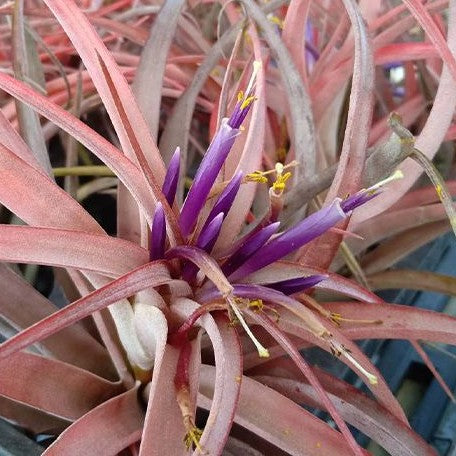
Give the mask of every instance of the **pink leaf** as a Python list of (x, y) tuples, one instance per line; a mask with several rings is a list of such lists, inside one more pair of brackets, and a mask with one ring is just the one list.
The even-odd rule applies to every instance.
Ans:
[[(393, 456), (414, 456), (419, 454), (425, 456), (435, 455), (435, 451), (429, 446), (407, 426), (393, 415), (385, 408), (350, 385), (319, 370), (318, 376), (341, 415), (345, 420), (381, 445)], [(320, 407), (320, 404), (311, 386), (292, 379), (277, 377), (269, 377), (264, 375), (254, 378), (272, 388), (298, 404), (305, 403), (311, 407)]]
[(116, 277), (147, 262), (148, 258), (148, 252), (134, 244), (120, 239), (107, 236), (76, 231), (9, 225), (0, 225), (0, 260), (11, 262), (44, 264), (85, 270), (89, 270)]
[(154, 287), (168, 283), (172, 280), (167, 269), (162, 262), (153, 262), (140, 267), (109, 283), (103, 287), (76, 301), (9, 339), (0, 345), (0, 359), (4, 358), (63, 329), (93, 313), (149, 287)]
[(165, 171), (163, 161), (140, 112), (130, 88), (115, 62), (111, 54), (107, 49), (91, 24), (73, 0), (44, 0), (59, 21), (78, 52), (85, 66), (88, 70), (109, 114), (125, 152), (131, 158), (135, 157), (126, 129), (124, 121), (119, 114), (110, 89), (100, 66), (97, 54), (101, 57), (107, 68), (115, 86), (118, 95), (125, 109), (129, 121), (134, 127), (135, 135), (144, 154), (148, 156), (149, 165), (153, 165), (159, 184), (163, 181)]
[(340, 313), (346, 318), (366, 320), (381, 320), (382, 324), (374, 325), (362, 325), (354, 323), (344, 324), (339, 330), (351, 339), (372, 339), (376, 338), (399, 339), (415, 339), (439, 342), (456, 345), (456, 318), (451, 316), (417, 308), (391, 304), (349, 303), (329, 303), (328, 308), (332, 311)]
[[(333, 181), (325, 200), (325, 205), (330, 204), (335, 197), (354, 193), (359, 190), (366, 157), (366, 152), (373, 107), (374, 67), (370, 41), (363, 19), (357, 5), (354, 0), (343, 0), (352, 25), (355, 42), (354, 67), (347, 121), (339, 164)], [(328, 268), (337, 252), (342, 236), (328, 233), (311, 243), (299, 254), (300, 262), (317, 266)], [(348, 224), (348, 221), (341, 225), (345, 228)]]
[(362, 455), (363, 452), (354, 439), (346, 424), (341, 417), (335, 408), (324, 389), (307, 363), (284, 332), (271, 320), (266, 316), (262, 314), (249, 311), (244, 312), (252, 319), (263, 327), (282, 347), (287, 354), (291, 357), (293, 361), (316, 391), (319, 398), (332, 417), (342, 433), (345, 442), (355, 455)]
[(19, 100), (32, 107), (38, 112), (60, 127), (83, 144), (109, 166), (130, 191), (140, 206), (149, 214), (153, 213), (155, 205), (153, 196), (146, 187), (142, 173), (133, 162), (123, 155), (117, 148), (78, 119), (34, 90), (4, 73), (0, 73), (0, 88)]
[[(415, 144), (418, 149), (423, 152), (432, 160), (445, 136), (452, 119), (456, 102), (456, 85), (445, 62), (444, 68), (439, 83), (437, 93), (434, 99), (431, 111), (425, 125), (417, 139)], [(352, 226), (356, 227), (361, 221), (366, 220), (383, 211), (400, 199), (414, 184), (422, 172), (422, 168), (415, 163), (405, 162), (401, 167), (405, 178), (391, 184), (389, 193), (383, 195), (375, 201), (370, 202), (364, 206), (362, 211), (355, 212), (352, 222)], [(450, 52), (455, 53), (456, 49), (456, 7), (452, 2), (450, 5), (448, 21), (448, 47)], [(414, 8), (421, 9), (415, 0)], [(450, 60), (454, 62), (454, 57)]]
[(244, 376), (242, 379), (239, 403), (235, 418), (235, 422), (270, 442), (289, 454), (307, 456), (319, 455), (324, 456), (334, 456), (353, 455), (352, 451), (339, 433), (301, 407), (277, 392), (248, 377)]
[(8, 149), (0, 144), (0, 202), (28, 224), (46, 226), (56, 228), (69, 228), (98, 233), (104, 232), (98, 224), (78, 203), (40, 171), (28, 164)]
[(166, 345), (161, 359), (157, 358), (158, 363), (156, 371), (154, 368), (152, 387), (151, 385), (150, 393), (146, 390), (145, 394), (148, 399), (147, 412), (143, 432), (140, 452), (141, 456), (183, 455), (187, 454), (183, 440), (186, 432), (183, 425), (183, 419), (177, 403), (175, 389), (173, 379), (175, 374), (179, 354), (179, 350), (169, 345)]
[[(212, 342), (215, 358), (215, 372), (212, 366), (203, 365), (201, 369), (200, 384), (200, 394), (198, 400), (199, 405), (209, 410), (209, 416), (200, 443), (204, 450), (211, 454), (221, 454), (225, 443), (230, 431), (239, 395), (242, 371), (242, 364), (240, 346), (235, 330), (229, 327), (226, 318), (219, 316), (214, 319), (211, 315), (204, 315), (198, 320), (198, 324), (204, 328)], [(174, 305), (175, 311), (182, 316), (188, 317), (199, 307), (189, 300), (180, 299)]]
[(131, 444), (139, 440), (143, 422), (143, 412), (138, 399), (138, 385), (122, 394), (113, 398), (90, 411), (64, 431), (58, 438), (42, 455), (55, 456), (64, 454), (70, 456), (78, 456), (86, 454), (115, 455)]
[(70, 420), (74, 420), (88, 412), (94, 407), (120, 392), (122, 388), (121, 383), (112, 383), (74, 366), (28, 353), (16, 353), (1, 361), (0, 378), (0, 393), (6, 397), (26, 404), (56, 416)]
[[(0, 287), (2, 291), (0, 298), (0, 309), (2, 317), (19, 329), (26, 328), (41, 319), (46, 317), (57, 310), (54, 304), (38, 292), (29, 284), (5, 265), (0, 263)], [(41, 344), (47, 351), (60, 360), (89, 370), (101, 376), (113, 376), (112, 363), (105, 348), (80, 325), (76, 325), (64, 330), (59, 334), (50, 337)]]

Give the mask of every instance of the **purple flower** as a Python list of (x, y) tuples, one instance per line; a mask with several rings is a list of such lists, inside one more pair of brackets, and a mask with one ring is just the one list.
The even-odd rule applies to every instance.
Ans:
[(265, 245), (256, 255), (252, 256), (236, 271), (230, 276), (230, 280), (236, 281), (286, 256), (322, 234), (342, 220), (348, 217), (341, 207), (341, 199), (336, 199), (332, 204), (319, 210), (300, 222)]
[(156, 207), (153, 220), (151, 233), (150, 240), (150, 261), (151, 261), (163, 258), (164, 256), (166, 237), (166, 227), (165, 216), (163, 208), (161, 203), (159, 202)]
[(273, 283), (267, 285), (268, 287), (281, 292), (286, 295), (290, 295), (295, 293), (302, 292), (316, 285), (327, 278), (329, 276), (321, 274), (317, 274), (306, 277), (291, 279)]
[(171, 207), (172, 206), (175, 198), (179, 176), (180, 168), (180, 149), (181, 148), (177, 147), (170, 161), (166, 175), (164, 181), (162, 189), (164, 195)]
[(231, 149), (239, 130), (231, 127), (224, 118), (220, 129), (215, 136), (204, 157), (199, 167), (187, 196), (182, 207), (180, 219), (180, 226), (182, 234), (184, 238), (188, 237), (194, 229), (198, 216), (215, 181)]

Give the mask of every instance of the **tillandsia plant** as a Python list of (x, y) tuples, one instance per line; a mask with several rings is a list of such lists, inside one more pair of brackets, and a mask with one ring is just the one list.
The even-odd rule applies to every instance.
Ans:
[[(248, 455), (365, 455), (347, 425), (351, 424), (393, 455), (430, 455), (436, 452), (409, 427), (408, 418), (376, 367), (355, 342), (360, 339), (408, 339), (451, 398), (452, 394), (422, 346), (421, 341), (456, 344), (456, 317), (385, 302), (372, 290), (390, 288), (426, 289), (454, 295), (456, 280), (449, 276), (390, 268), (409, 253), (455, 227), (453, 146), (456, 97), (456, 1), (277, 0), (228, 2), (117, 0), (14, 0), (1, 4), (0, 141), (0, 284), (0, 416), (34, 436), (51, 436), (45, 455)], [(305, 348), (318, 347), (352, 369), (366, 385), (364, 391), (307, 362)], [(60, 307), (37, 290), (42, 267), (53, 267), (55, 287), (69, 304)], [(102, 196), (116, 202), (116, 214), (96, 215), (88, 200)], [(308, 410), (326, 410), (336, 425), (332, 426)], [(433, 185), (415, 185), (424, 168)], [(440, 164), (431, 162), (439, 150)]]

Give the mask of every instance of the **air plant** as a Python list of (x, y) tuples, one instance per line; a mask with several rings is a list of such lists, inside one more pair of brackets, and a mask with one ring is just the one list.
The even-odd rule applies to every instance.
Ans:
[[(0, 203), (4, 206), (0, 231), (0, 330), (5, 340), (0, 346), (0, 416), (32, 433), (50, 435), (55, 439), (43, 454), (160, 455), (201, 454), (365, 454), (346, 424), (353, 425), (393, 454), (426, 455), (435, 453), (409, 426), (406, 415), (376, 367), (355, 343), (357, 339), (400, 338), (410, 341), (451, 398), (452, 394), (418, 341), (456, 343), (455, 317), (384, 302), (370, 288), (423, 288), (450, 294), (456, 290), (454, 278), (388, 269), (403, 257), (456, 225), (451, 195), (456, 187), (450, 178), (446, 183), (431, 161), (443, 141), (455, 139), (452, 117), (456, 101), (456, 6), (453, 2), (408, 0), (393, 8), (389, 2), (272, 1), (261, 6), (252, 0), (211, 6), (179, 0), (165, 2), (160, 8), (145, 1), (16, 0), (0, 6), (2, 21), (0, 140)], [(323, 349), (358, 374), (371, 396), (306, 361), (306, 347)], [(18, 264), (52, 266), (56, 282), (71, 303), (59, 309), (24, 279), (30, 270)], [(118, 230), (110, 236), (80, 203), (101, 191), (116, 197)], [(411, 189), (422, 171), (410, 158), (424, 167), (434, 186)], [(50, 158), (45, 141), (60, 137), (63, 155)], [(396, 84), (386, 77), (392, 66), (400, 67), (406, 75)], [(308, 411), (308, 407), (328, 411), (337, 428)], [(416, 20), (429, 40), (410, 39)]]

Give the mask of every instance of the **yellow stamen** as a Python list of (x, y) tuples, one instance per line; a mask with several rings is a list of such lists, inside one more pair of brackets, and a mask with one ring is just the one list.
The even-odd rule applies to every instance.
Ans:
[(238, 93), (237, 97), (237, 101), (240, 102), (244, 99), (244, 93), (241, 89)]
[(241, 110), (245, 109), (257, 98), (254, 96), (249, 96), (243, 101), (240, 107)]
[(378, 385), (378, 380), (376, 376), (370, 373), (350, 354), (350, 350), (345, 347), (345, 346), (334, 340), (330, 340), (330, 348), (334, 356), (338, 357), (343, 356), (364, 375), (368, 380), (371, 385)]
[(270, 13), (267, 17), (269, 21), (276, 25), (281, 29), (283, 29), (284, 23), (284, 21), (275, 15), (271, 14)]
[(246, 180), (246, 181), (263, 183), (267, 183), (268, 180), (266, 176), (264, 175), (265, 173), (261, 171), (255, 171), (252, 173), (250, 173), (245, 176)]
[(291, 172), (288, 172), (282, 175), (278, 175), (276, 181), (273, 183), (272, 188), (276, 193), (282, 193), (285, 189), (287, 180), (292, 176)]
[(187, 450), (189, 450), (194, 446), (197, 448), (200, 453), (203, 453), (203, 450), (199, 442), (201, 438), (202, 434), (202, 430), (198, 428), (194, 425), (192, 428), (188, 430), (184, 437), (184, 442)]
[(256, 311), (262, 311), (264, 307), (263, 301), (260, 299), (250, 300), (248, 306)]
[(190, 401), (190, 392), (188, 387), (181, 387), (176, 393), (176, 399), (178, 403), (181, 413), (183, 417), (183, 422), (186, 433), (183, 440), (188, 450), (193, 447), (197, 448), (200, 453), (205, 454), (205, 452), (201, 446), (199, 442), (203, 432), (198, 428), (196, 427)]
[(267, 176), (274, 173), (277, 174), (281, 173), (285, 170), (292, 168), (298, 165), (298, 162), (295, 160), (286, 165), (282, 165), (282, 163), (276, 163), (275, 168), (265, 171), (261, 171), (257, 170), (253, 172), (246, 175), (245, 178), (246, 181), (253, 181), (263, 183), (267, 182)]
[(258, 353), (261, 358), (265, 358), (269, 357), (269, 353), (267, 349), (259, 342), (251, 331), (244, 319), (240, 311), (239, 310), (235, 301), (232, 297), (229, 296), (226, 298), (231, 308), (235, 314), (240, 323), (254, 344), (257, 349)]

